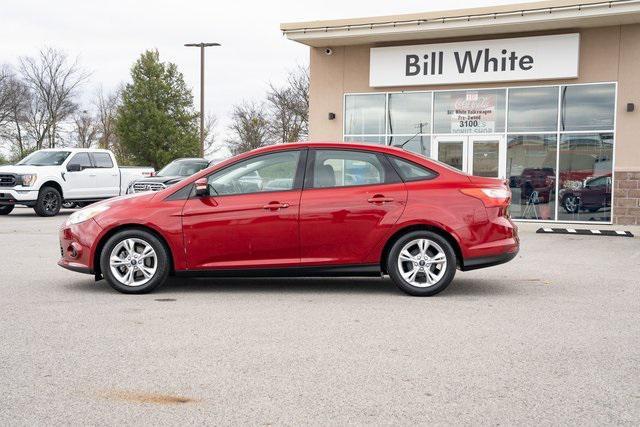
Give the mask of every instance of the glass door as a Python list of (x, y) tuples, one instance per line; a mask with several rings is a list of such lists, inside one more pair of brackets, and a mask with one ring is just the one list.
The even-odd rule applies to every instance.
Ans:
[(467, 149), (468, 151), (467, 136), (443, 136), (434, 138), (434, 146), (432, 150), (435, 159), (447, 164), (462, 171), (467, 172), (468, 167), (467, 163), (468, 155)]
[(467, 170), (470, 174), (478, 176), (500, 178), (504, 179), (506, 176), (506, 149), (504, 136), (501, 135), (497, 136), (468, 136), (468, 152), (470, 168)]
[(503, 135), (483, 135), (479, 136), (471, 135), (463, 135), (461, 136), (443, 136), (434, 138), (434, 144), (433, 151), (436, 159), (467, 173), (478, 176), (500, 178), (504, 179), (506, 176), (506, 147), (505, 140)]

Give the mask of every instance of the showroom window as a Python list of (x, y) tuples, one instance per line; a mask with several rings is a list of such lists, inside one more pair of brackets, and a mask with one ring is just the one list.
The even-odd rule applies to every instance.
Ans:
[(432, 96), (431, 92), (419, 92), (417, 93), (393, 93), (388, 95), (387, 124), (388, 144), (401, 146), (406, 150), (419, 153), (428, 157), (430, 153), (431, 114)]
[(557, 159), (557, 133), (550, 134), (508, 135), (507, 140), (507, 174), (510, 188), (512, 192), (511, 213), (514, 218), (536, 220), (550, 220), (555, 219), (556, 165)]
[(551, 86), (549, 87), (521, 88), (509, 88), (508, 115), (508, 132), (556, 132), (558, 119), (558, 86)]
[(505, 89), (494, 89), (488, 90), (443, 91), (435, 93), (434, 102), (434, 133), (451, 134), (483, 134), (502, 133), (505, 129)]
[[(439, 144), (439, 153), (431, 152), (435, 137), (475, 135), (499, 136), (506, 139), (506, 175), (513, 194), (512, 211), (513, 218), (529, 220), (586, 221), (611, 222), (611, 192), (613, 161), (614, 126), (616, 87), (615, 83), (594, 83), (590, 84), (510, 87), (512, 88), (401, 92), (345, 95), (344, 140), (348, 142), (358, 141), (394, 145), (462, 167), (465, 154), (460, 143)], [(474, 157), (474, 172), (481, 161)], [(475, 148), (474, 156), (484, 154)]]

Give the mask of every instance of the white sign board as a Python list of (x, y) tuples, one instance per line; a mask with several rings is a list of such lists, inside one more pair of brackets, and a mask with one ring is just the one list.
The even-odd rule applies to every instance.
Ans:
[(476, 83), (486, 82), (572, 78), (578, 77), (579, 50), (579, 33), (568, 34), (434, 44), (370, 48), (370, 87)]
[(451, 104), (446, 113), (451, 124), (450, 133), (455, 134), (495, 133), (496, 109), (496, 95), (488, 93), (467, 91), (461, 94), (456, 93), (450, 100)]

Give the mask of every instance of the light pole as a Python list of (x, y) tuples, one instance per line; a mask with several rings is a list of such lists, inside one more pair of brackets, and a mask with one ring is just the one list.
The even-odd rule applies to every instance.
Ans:
[(205, 137), (204, 130), (204, 114), (204, 96), (205, 88), (204, 90), (205, 71), (205, 48), (215, 46), (222, 46), (218, 43), (206, 43), (203, 42), (199, 43), (190, 43), (183, 45), (186, 47), (199, 47), (200, 49), (201, 64), (200, 101), (200, 153), (201, 157), (204, 157), (204, 141)]

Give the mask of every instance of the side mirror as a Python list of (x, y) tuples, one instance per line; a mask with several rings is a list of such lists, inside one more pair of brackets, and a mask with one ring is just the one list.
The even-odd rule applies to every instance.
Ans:
[(67, 167), (67, 171), (70, 172), (78, 172), (82, 170), (82, 168), (80, 164), (76, 164), (75, 163), (71, 164), (68, 164)]
[(196, 196), (200, 197), (207, 196), (209, 195), (208, 184), (208, 179), (206, 178), (201, 178), (195, 181), (195, 192)]

